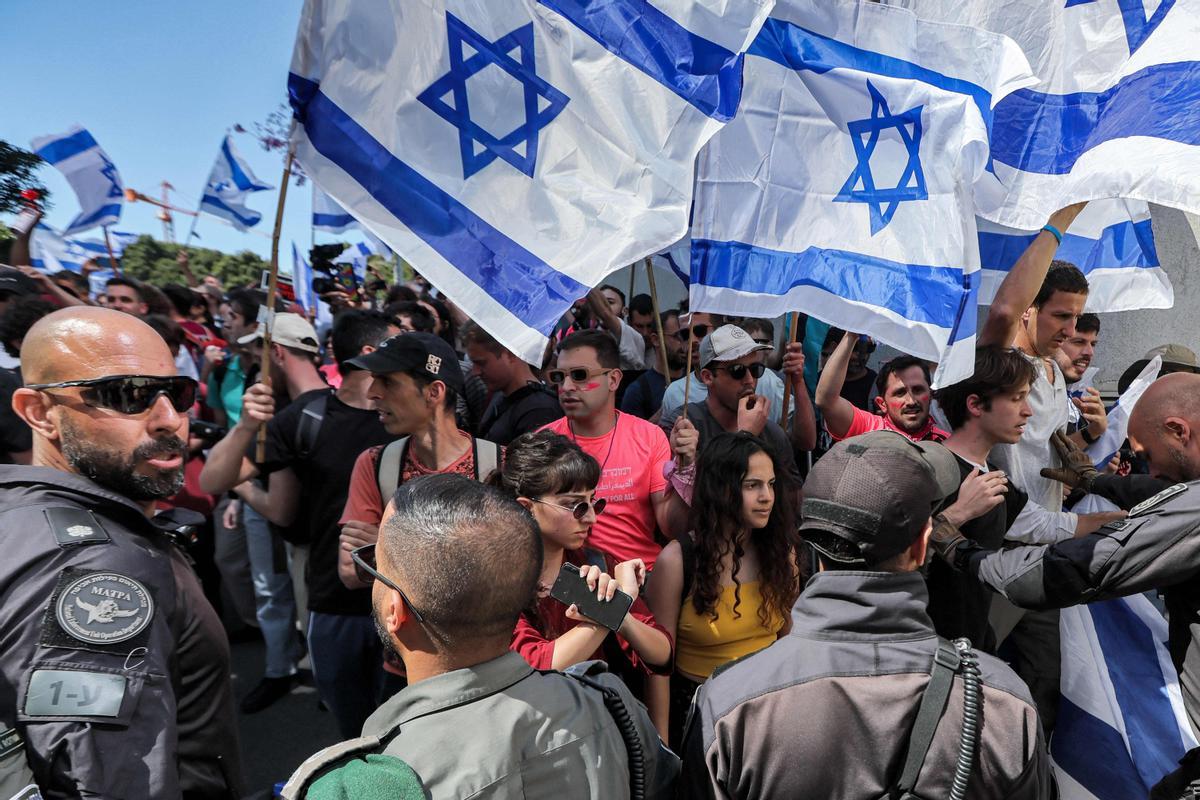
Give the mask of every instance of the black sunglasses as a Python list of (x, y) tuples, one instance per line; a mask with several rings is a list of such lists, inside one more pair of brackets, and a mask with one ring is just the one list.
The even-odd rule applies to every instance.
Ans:
[(687, 342), (690, 334), (694, 336), (696, 340), (701, 340), (708, 334), (712, 326), (708, 325), (699, 324), (691, 327), (690, 330), (687, 328), (681, 328), (675, 335), (679, 340)]
[(723, 367), (710, 367), (711, 370), (716, 371), (720, 370), (727, 372), (732, 379), (742, 381), (748, 371), (756, 380), (764, 374), (765, 369), (764, 365), (760, 363), (748, 364), (735, 364), (731, 366)]
[(133, 375), (122, 375), (109, 377), (40, 384), (28, 384), (26, 388), (41, 390), (72, 387), (85, 387), (79, 397), (88, 407), (108, 409), (124, 414), (140, 414), (153, 406), (159, 396), (165, 394), (176, 411), (182, 413), (190, 409), (196, 401), (197, 382), (189, 377), (179, 376), (160, 377)]
[(418, 623), (425, 624), (425, 619), (399, 586), (379, 573), (376, 563), (376, 544), (369, 544), (357, 548), (351, 551), (351, 557), (355, 567), (356, 575), (361, 582), (369, 584), (377, 580), (398, 593)]
[(575, 520), (582, 520), (587, 514), (589, 508), (593, 509), (595, 514), (598, 516), (602, 514), (607, 504), (606, 498), (594, 498), (590, 503), (585, 500), (578, 503), (572, 506), (565, 506), (558, 504), (545, 501), (539, 498), (530, 498), (535, 502), (564, 510), (569, 510)]
[(565, 383), (568, 376), (574, 384), (581, 384), (594, 377), (614, 371), (611, 368), (607, 369), (602, 368), (594, 371), (580, 367), (567, 370), (554, 369), (547, 372), (547, 377), (550, 382), (556, 386), (560, 386)]

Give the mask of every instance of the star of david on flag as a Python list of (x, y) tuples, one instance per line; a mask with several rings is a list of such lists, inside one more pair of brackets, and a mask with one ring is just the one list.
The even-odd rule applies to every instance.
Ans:
[[(293, 136), (296, 154), (315, 183), (511, 351), (539, 365), (555, 324), (568, 308), (609, 273), (672, 245), (686, 235), (696, 153), (736, 113), (741, 98), (743, 55), (768, 14), (773, 0), (690, 0), (686, 2), (555, 0), (452, 0), (352, 2), (306, 0), (291, 67), (289, 94), (298, 125)], [(354, 41), (353, 53), (333, 42)]]
[[(1175, 3), (1175, 0), (1159, 0), (1157, 7), (1153, 11), (1148, 13), (1145, 0), (1117, 0), (1130, 54), (1135, 53), (1152, 33), (1156, 30)], [(1096, 3), (1099, 0), (1067, 0), (1065, 8)]]
[[(566, 106), (568, 98), (536, 74), (533, 23), (516, 29), (494, 42), (489, 41), (448, 11), (446, 17), (450, 70), (418, 96), (419, 100), (457, 128), (463, 168), (463, 177), (468, 178), (500, 158), (529, 177), (533, 177), (537, 154), (539, 131), (551, 122)], [(471, 117), (468, 81), (490, 66), (495, 66), (521, 85), (523, 122), (503, 136), (496, 136)], [(464, 45), (474, 49), (474, 55), (464, 59)], [(520, 50), (520, 60), (513, 59), (511, 52)]]
[[(869, 118), (851, 121), (847, 126), (852, 139), (856, 158), (855, 168), (835, 198), (835, 202), (858, 202), (867, 204), (870, 211), (871, 234), (876, 234), (890, 222), (901, 202), (928, 199), (928, 193), (920, 160), (921, 122), (922, 106), (917, 106), (899, 114), (892, 114), (886, 99), (869, 79), (866, 84), (873, 105)], [(896, 186), (892, 188), (879, 188), (871, 169), (871, 160), (882, 135), (894, 130), (907, 154), (907, 159)]]
[(98, 144), (90, 132), (79, 126), (74, 126), (63, 134), (45, 136), (34, 139), (31, 146), (35, 153), (62, 172), (74, 191), (82, 211), (64, 228), (63, 235), (70, 236), (94, 227), (111, 225), (119, 221), (124, 201), (123, 184), (115, 166)]
[[(690, 271), (690, 307), (696, 310), (761, 317), (799, 310), (829, 325), (868, 334), (907, 353), (938, 362), (934, 383), (946, 386), (972, 373), (980, 266), (969, 187), (986, 172), (992, 100), (1030, 82), (1029, 65), (1011, 39), (970, 28), (926, 22), (902, 8), (852, 0), (781, 0), (747, 54), (742, 112), (705, 149), (698, 160)], [(921, 151), (938, 156), (921, 160)]]

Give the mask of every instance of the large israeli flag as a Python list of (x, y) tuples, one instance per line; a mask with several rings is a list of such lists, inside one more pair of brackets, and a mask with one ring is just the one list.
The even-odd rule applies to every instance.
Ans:
[(1011, 35), (1025, 51), (1041, 83), (1014, 93), (996, 105), (992, 144), (995, 171), (986, 191), (979, 194), (981, 214), (996, 222), (1025, 230), (1039, 229), (1053, 211), (1076, 201), (1106, 198), (1130, 198), (1200, 212), (1200, 0), (901, 0), (921, 14)]
[(76, 125), (63, 134), (43, 136), (32, 140), (31, 147), (35, 153), (62, 172), (75, 193), (81, 208), (80, 212), (65, 228), (62, 235), (69, 236), (94, 227), (114, 224), (120, 219), (124, 198), (123, 184), (115, 166), (86, 129)]
[(904, 9), (847, 0), (786, 0), (778, 4), (745, 58), (745, 93), (739, 115), (705, 149), (699, 158), (693, 228), (690, 296), (692, 309), (764, 317), (799, 310), (839, 328), (866, 333), (898, 349), (940, 363), (935, 382), (944, 386), (971, 375), (973, 368), (979, 264), (971, 189), (988, 165), (988, 133), (995, 99), (1031, 81), (1027, 61), (1011, 39), (975, 29), (923, 21)]
[(1176, 672), (1165, 644), (1168, 638), (1167, 622), (1146, 596), (1133, 596), (1063, 609), (1060, 620), (1062, 661), (1061, 678), (1062, 697), (1050, 750), (1063, 800), (1123, 800), (1148, 797), (1151, 786), (1177, 767), (1178, 758), (1198, 743), (1186, 716)]
[(493, 0), (455, 0), (355, 2), (348, 0), (307, 0), (302, 16), (288, 87), (298, 125), (292, 138), (299, 158), (318, 185), (508, 348), (533, 363), (540, 363), (550, 332), (568, 307), (611, 272), (672, 244), (686, 232), (695, 156), (705, 141), (736, 113), (741, 93), (742, 54), (772, 7), (774, 0)]
[(256, 178), (247, 162), (243, 159), (234, 146), (230, 135), (226, 134), (202, 195), (200, 210), (225, 220), (239, 230), (244, 231), (261, 221), (262, 214), (244, 205), (250, 193), (275, 188)]
[(332, 198), (324, 192), (313, 181), (312, 220), (312, 228), (317, 231), (339, 234), (358, 226), (353, 216)]
[[(1173, 289), (1168, 276), (1160, 265), (1153, 237), (1149, 208), (1143, 201), (1110, 199), (1091, 201), (1066, 233), (1054, 257), (1077, 265), (1086, 274), (1089, 284), (1087, 310), (1093, 312), (1110, 312), (1151, 308), (1170, 308), (1174, 301)], [(1038, 234), (1038, 230), (1016, 230), (978, 218), (979, 246), (982, 270), (980, 303), (989, 304), (1003, 278)]]

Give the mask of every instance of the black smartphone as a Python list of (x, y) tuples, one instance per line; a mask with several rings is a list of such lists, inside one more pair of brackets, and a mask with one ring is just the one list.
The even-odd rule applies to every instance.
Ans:
[(633, 601), (631, 596), (618, 589), (610, 601), (602, 601), (597, 598), (595, 591), (589, 589), (577, 566), (570, 563), (564, 563), (550, 593), (551, 597), (569, 606), (575, 604), (582, 615), (614, 632), (619, 629)]

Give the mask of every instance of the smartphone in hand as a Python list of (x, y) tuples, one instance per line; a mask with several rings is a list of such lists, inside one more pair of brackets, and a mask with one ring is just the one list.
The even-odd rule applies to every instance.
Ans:
[(614, 632), (619, 629), (634, 600), (631, 596), (618, 589), (611, 600), (603, 601), (598, 599), (594, 590), (589, 589), (577, 566), (570, 563), (564, 563), (549, 595), (568, 606), (575, 604), (582, 615)]

